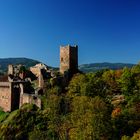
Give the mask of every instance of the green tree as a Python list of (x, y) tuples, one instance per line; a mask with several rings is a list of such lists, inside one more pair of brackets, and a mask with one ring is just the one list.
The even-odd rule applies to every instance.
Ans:
[(128, 136), (124, 136), (120, 139), (123, 140), (130, 140), (130, 137)]
[(140, 90), (140, 62), (138, 65), (134, 66), (131, 70), (132, 75), (135, 81), (136, 90), (138, 90), (136, 91)]
[(124, 68), (123, 71), (123, 73), (121, 77), (120, 78), (119, 82), (121, 86), (122, 93), (126, 95), (134, 94), (133, 93), (136, 83), (135, 85), (135, 81), (130, 69), (128, 68)]
[(108, 84), (108, 93), (109, 95), (120, 94), (121, 90), (120, 92), (120, 87), (118, 83), (119, 82), (117, 82), (120, 77), (119, 77), (120, 75), (120, 71), (117, 71), (109, 70), (104, 72), (102, 78), (103, 76), (103, 80)]
[(78, 96), (73, 98), (71, 109), (72, 111), (70, 115), (71, 117), (71, 122), (73, 125), (72, 129), (70, 131), (70, 139), (77, 140), (82, 140), (86, 139), (90, 140), (95, 139), (107, 139), (110, 137), (110, 133), (112, 129), (111, 126), (111, 115), (110, 110), (107, 104), (99, 97), (92, 98), (85, 96)]
[(140, 129), (135, 133), (134, 132), (133, 138), (132, 136), (131, 140), (140, 140)]
[(25, 104), (20, 109), (13, 112), (9, 114), (9, 115), (0, 125), (0, 138), (3, 139), (17, 140), (22, 139), (26, 140), (33, 137), (37, 134), (43, 137), (41, 138), (43, 139), (52, 140), (52, 138), (53, 138), (51, 134), (54, 134), (56, 139), (58, 136), (56, 132), (50, 128), (49, 129), (49, 124), (50, 120), (48, 116), (49, 112), (49, 110), (45, 110), (43, 111), (41, 110), (37, 107), (35, 105)]
[(99, 76), (98, 78), (98, 74), (93, 74), (89, 73), (91, 74), (79, 74), (72, 78), (72, 79), (69, 85), (68, 90), (68, 94), (71, 96), (87, 96), (94, 97), (99, 95), (100, 96), (105, 97), (107, 93), (108, 88), (107, 88), (108, 86), (104, 80)]
[(85, 82), (86, 84), (88, 80), (85, 74), (78, 74), (74, 76), (70, 82), (69, 87), (68, 85), (69, 94), (72, 96), (78, 96), (83, 94), (83, 92), (82, 91), (85, 86)]

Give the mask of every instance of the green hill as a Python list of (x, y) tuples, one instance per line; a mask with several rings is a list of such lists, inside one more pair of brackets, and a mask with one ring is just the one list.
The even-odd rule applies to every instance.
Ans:
[[(130, 68), (134, 66), (134, 64), (120, 63), (110, 63), (104, 62), (106, 63), (95, 63), (85, 64), (79, 65), (79, 70), (85, 72), (93, 72), (104, 69), (111, 69), (115, 70), (124, 68), (125, 67), (126, 67)], [(11, 64), (15, 65), (17, 64), (21, 64), (26, 66), (27, 68), (35, 65), (38, 63), (40, 63), (39, 61), (27, 58), (0, 58), (0, 73), (2, 72), (6, 72), (7, 70), (8, 65)], [(49, 67), (52, 68), (56, 70), (58, 70), (58, 68)]]
[(25, 58), (0, 58), (0, 72), (4, 72), (7, 71), (7, 68), (9, 64), (14, 64), (12, 65), (21, 64), (27, 66), (25, 67), (30, 67), (36, 65), (37, 63), (41, 63), (39, 61), (31, 59)]
[(79, 66), (79, 70), (83, 71), (84, 72), (93, 72), (104, 69), (113, 69), (111, 70), (124, 69), (122, 68), (126, 67), (130, 68), (134, 66), (135, 64), (121, 63), (109, 63), (105, 62), (103, 63), (98, 63), (84, 64)]

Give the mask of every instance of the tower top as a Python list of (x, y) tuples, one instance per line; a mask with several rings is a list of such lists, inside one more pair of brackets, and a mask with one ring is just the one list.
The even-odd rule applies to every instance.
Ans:
[(69, 44), (65, 46), (60, 46), (60, 48), (64, 48), (68, 47), (73, 48), (78, 48), (78, 45), (75, 45), (73, 46)]

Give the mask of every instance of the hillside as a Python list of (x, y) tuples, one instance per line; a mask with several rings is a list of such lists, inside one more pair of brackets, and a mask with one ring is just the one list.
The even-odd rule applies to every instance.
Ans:
[[(134, 66), (134, 64), (120, 63), (110, 63), (104, 62), (106, 63), (96, 63), (84, 64), (79, 66), (79, 70), (85, 72), (92, 72), (104, 69), (111, 69), (115, 70), (125, 68), (123, 67), (127, 67), (130, 68)], [(26, 66), (27, 68), (35, 65), (38, 63), (40, 63), (39, 61), (27, 58), (2, 58), (4, 59), (0, 58), (0, 72), (4, 72), (7, 71), (7, 66), (10, 64), (16, 65), (17, 64), (22, 64)], [(57, 68), (52, 68), (57, 70), (59, 69)]]
[(125, 67), (126, 67), (130, 68), (134, 66), (134, 64), (120, 63), (109, 63), (105, 62), (103, 63), (98, 63), (84, 64), (79, 66), (79, 70), (83, 71), (84, 72), (92, 72), (104, 69), (110, 69), (114, 70), (121, 69)]
[(31, 59), (25, 58), (0, 58), (0, 70), (3, 72), (7, 71), (7, 66), (10, 64), (16, 65), (17, 64), (21, 64), (27, 66), (25, 67), (30, 67), (36, 65), (37, 63), (41, 63), (39, 61)]

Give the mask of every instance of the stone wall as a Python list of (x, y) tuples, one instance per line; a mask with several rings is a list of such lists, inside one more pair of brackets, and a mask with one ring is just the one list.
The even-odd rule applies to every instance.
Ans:
[(31, 67), (30, 70), (32, 73), (38, 77), (40, 73), (40, 69), (35, 67)]
[(11, 112), (12, 111), (21, 108), (19, 107), (26, 103), (34, 104), (38, 106), (40, 109), (41, 107), (41, 99), (36, 96), (34, 95), (36, 94), (25, 94), (24, 91), (24, 82), (0, 82), (0, 106), (3, 110), (3, 111), (7, 112)]
[(8, 65), (8, 75), (11, 75), (9, 74), (13, 75), (14, 73), (14, 69), (13, 65)]
[(48, 69), (46, 65), (41, 63), (37, 64), (35, 66), (31, 67), (30, 66), (30, 71), (35, 75), (38, 77), (40, 74), (41, 69), (43, 69), (47, 71)]
[[(6, 112), (10, 112), (14, 110), (19, 109), (24, 103), (28, 103), (37, 105), (40, 109), (41, 107), (41, 100), (35, 95), (35, 91), (32, 88), (29, 82), (24, 80), (24, 74), (25, 73), (20, 73), (23, 75), (20, 75), (23, 79), (22, 81), (20, 78), (15, 80), (12, 79), (7, 77), (7, 81), (9, 79), (11, 80), (7, 82), (2, 81), (1, 83), (0, 81), (0, 107)], [(13, 66), (14, 65), (9, 65), (8, 68), (8, 74), (15, 76), (17, 78), (19, 72), (21, 67), (21, 65)], [(40, 68), (36, 69), (39, 77), (38, 83), (39, 81), (39, 87), (43, 87), (44, 81), (41, 73), (41, 69)], [(36, 65), (39, 66), (45, 67), (45, 65)], [(27, 93), (29, 94), (24, 94)]]
[(19, 75), (20, 71), (21, 68), (25, 66), (22, 65), (21, 64), (17, 65), (8, 65), (8, 75), (12, 75), (16, 76)]
[(33, 67), (30, 67), (30, 71), (38, 78), (37, 83), (37, 87), (42, 88), (44, 87), (44, 82), (43, 75), (41, 71), (44, 70), (48, 71), (47, 70), (47, 66), (46, 68), (44, 64), (38, 64)]
[(6, 112), (11, 111), (11, 107), (12, 93), (11, 95), (12, 91), (11, 93), (12, 89), (12, 86), (10, 82), (0, 82), (0, 107)]
[(27, 94), (23, 93), (25, 94), (21, 94), (20, 97), (20, 108), (23, 104), (27, 103), (34, 104), (40, 108), (41, 108), (41, 99), (39, 98), (34, 95)]

